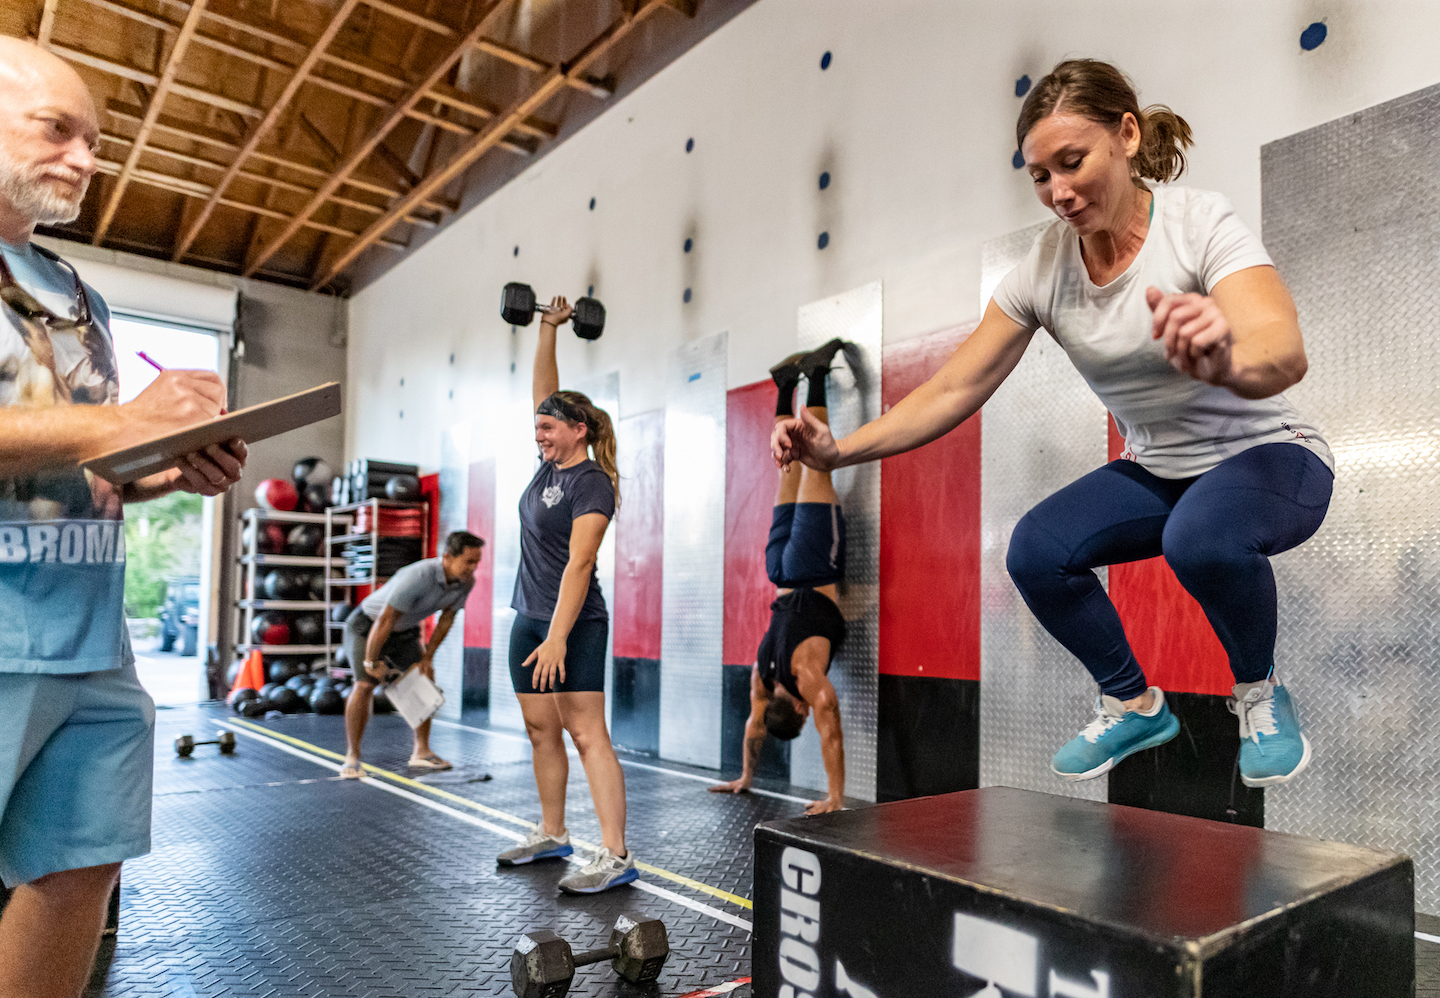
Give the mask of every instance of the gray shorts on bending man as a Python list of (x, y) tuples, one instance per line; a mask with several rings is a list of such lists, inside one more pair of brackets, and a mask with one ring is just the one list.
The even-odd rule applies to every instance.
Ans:
[[(346, 619), (344, 631), (344, 648), (356, 682), (375, 685), (379, 682), (365, 672), (366, 648), (373, 622), (363, 611), (357, 609)], [(390, 666), (403, 672), (423, 658), (423, 649), (420, 639), (420, 629), (416, 627), (405, 631), (392, 631), (381, 649), (380, 659), (389, 661)]]

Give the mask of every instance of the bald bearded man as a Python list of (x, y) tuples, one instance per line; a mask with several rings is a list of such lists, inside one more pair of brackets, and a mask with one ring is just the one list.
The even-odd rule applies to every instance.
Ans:
[(222, 411), (224, 384), (211, 372), (168, 371), (126, 405), (119, 405), (115, 358), (105, 303), (63, 260), (31, 243), (34, 227), (76, 219), (96, 162), (99, 132), (93, 99), (68, 64), (26, 42), (0, 36), (0, 608), (0, 880), (14, 890), (0, 920), (0, 998), (75, 998), (88, 977), (121, 861), (149, 852), (154, 709), (137, 680), (123, 615), (124, 554), (123, 505), (182, 491), (217, 496), (240, 478), (247, 450), (240, 440), (185, 456), (179, 467), (119, 489), (82, 471), (79, 460), (209, 419)]

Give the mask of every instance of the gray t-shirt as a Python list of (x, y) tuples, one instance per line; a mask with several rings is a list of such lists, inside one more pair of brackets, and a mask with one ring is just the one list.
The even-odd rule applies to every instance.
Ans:
[(370, 620), (378, 619), (388, 605), (401, 614), (393, 627), (392, 633), (417, 628), (427, 618), (436, 612), (463, 607), (474, 584), (474, 577), (452, 582), (446, 579), (441, 558), (432, 558), (415, 562), (403, 567), (386, 583), (363, 600), (359, 608)]
[[(521, 560), (511, 605), (519, 614), (546, 622), (553, 616), (564, 571), (569, 559), (569, 546), (573, 521), (580, 516), (598, 512), (611, 519), (616, 508), (613, 483), (594, 461), (588, 459), (563, 470), (550, 462), (543, 461), (519, 502), (521, 529)], [(593, 568), (588, 591), (578, 619), (608, 619), (607, 607)]]
[(1126, 442), (1125, 455), (1159, 477), (1176, 480), (1200, 475), (1244, 449), (1271, 442), (1292, 442), (1309, 448), (1333, 470), (1333, 458), (1320, 432), (1281, 394), (1258, 400), (1244, 399), (1224, 388), (1203, 383), (1176, 370), (1165, 360), (1162, 342), (1152, 339), (1152, 313), (1144, 298), (1151, 285), (1166, 293), (1210, 293), (1221, 280), (1243, 269), (1274, 265), (1259, 239), (1243, 224), (1224, 195), (1178, 186), (1154, 186), (1154, 216), (1144, 243), (1127, 270), (1102, 288), (1090, 280), (1075, 232), (1060, 219), (1039, 234), (1026, 260), (1008, 274), (994, 292), (994, 304), (1026, 329), (1046, 328), (1111, 413)]

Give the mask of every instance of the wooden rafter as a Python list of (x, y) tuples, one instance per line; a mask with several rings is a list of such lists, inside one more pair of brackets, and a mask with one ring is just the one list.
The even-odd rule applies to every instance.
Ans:
[(208, 0), (192, 0), (192, 5), (172, 44), (165, 64), (154, 89), (151, 94), (145, 116), (132, 143), (130, 153), (120, 170), (99, 218), (92, 240), (92, 245), (101, 245), (109, 229), (124, 193), (144, 151), (190, 44), (197, 30)]
[(176, 261), (181, 260), (209, 219), (223, 194), (261, 142), (288, 109), (294, 97), (315, 65), (348, 19), (361, 0), (343, 0), (319, 38), (315, 40), (291, 76), (281, 94), (261, 121), (253, 128), (235, 157), (231, 166), (215, 185), (215, 190), (189, 227), (177, 241), (172, 257)]
[[(244, 270), (245, 276), (250, 276), (303, 227), (303, 221), (309, 218), (345, 180), (353, 172), (372, 155), (376, 148), (405, 117), (410, 110), (447, 74), (455, 63), (491, 25), (509, 0), (487, 0), (482, 13), (467, 32), (455, 42), (431, 68), (425, 78), (411, 88), (364, 141), (354, 149), (310, 201), (270, 242)], [(508, 126), (496, 142), (511, 130)], [(407, 194), (406, 200), (414, 205)], [(400, 215), (409, 214), (410, 209)]]
[[(49, 51), (70, 61), (78, 63), (152, 87), (159, 85), (160, 76), (152, 72), (89, 52), (52, 42), (48, 47)], [(169, 93), (227, 110), (248, 118), (263, 117), (264, 110), (224, 95), (186, 84), (172, 83)]]
[(582, 76), (590, 66), (645, 18), (667, 5), (666, 0), (645, 0), (634, 12), (623, 15), (596, 38), (566, 67), (554, 67), (537, 82), (533, 89), (458, 149), (445, 165), (426, 177), (370, 226), (311, 281), (310, 290), (318, 290), (331, 282), (368, 247), (380, 241), (388, 231), (425, 198), (438, 192), (499, 141), (514, 127), (514, 123), (534, 113), (561, 88), (567, 85), (568, 78)]

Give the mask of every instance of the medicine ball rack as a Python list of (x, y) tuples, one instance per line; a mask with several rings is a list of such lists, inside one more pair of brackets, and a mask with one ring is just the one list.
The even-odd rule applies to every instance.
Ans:
[(257, 649), (264, 655), (324, 655), (333, 663), (329, 643), (299, 644), (256, 644), (250, 641), (255, 613), (272, 610), (321, 612), (328, 618), (331, 599), (270, 599), (257, 596), (259, 576), (268, 569), (278, 567), (302, 567), (322, 569), (328, 578), (330, 574), (330, 560), (322, 555), (308, 556), (259, 552), (260, 524), (267, 521), (291, 525), (308, 523), (325, 526), (328, 536), (332, 516), (320, 513), (286, 512), (256, 508), (243, 510), (238, 519), (239, 538), (236, 549), (241, 552), (237, 560), (240, 578), (237, 592), (250, 595), (235, 601), (238, 625), (236, 651), (243, 655)]
[[(331, 620), (331, 607), (350, 602), (350, 591), (357, 587), (368, 586), (372, 591), (388, 581), (389, 575), (378, 574), (381, 538), (401, 535), (388, 534), (381, 529), (381, 510), (418, 511), (421, 525), (420, 548), (422, 559), (430, 549), (430, 526), (429, 503), (371, 498), (363, 501), (329, 507), (323, 516), (326, 526), (323, 562), (326, 568), (325, 653), (330, 664), (335, 664), (334, 650), (340, 643), (344, 622)], [(337, 546), (355, 542), (368, 542), (371, 546), (372, 557), (368, 575), (354, 577), (336, 576), (335, 570), (342, 568), (342, 559), (336, 551)], [(351, 529), (360, 521), (368, 522), (371, 530), (363, 531)]]

